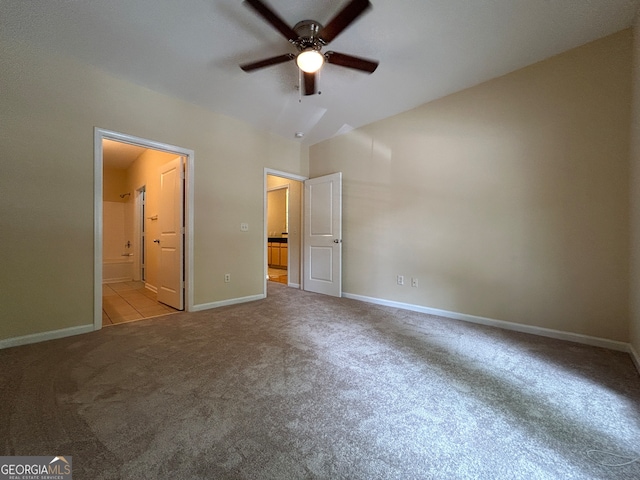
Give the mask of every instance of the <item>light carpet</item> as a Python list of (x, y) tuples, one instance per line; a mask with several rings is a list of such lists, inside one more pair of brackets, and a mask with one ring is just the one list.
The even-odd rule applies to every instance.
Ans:
[(267, 300), (195, 313), (182, 313), (105, 328), (99, 332), (0, 351), (0, 455), (72, 455), (75, 479), (464, 479), (640, 479), (640, 410), (640, 379), (628, 354), (498, 329), (397, 309), (307, 293), (269, 282)]

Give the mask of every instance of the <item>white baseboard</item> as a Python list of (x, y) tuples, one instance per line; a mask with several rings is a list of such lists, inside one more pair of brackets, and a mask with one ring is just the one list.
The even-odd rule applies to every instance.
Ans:
[(301, 288), (300, 284), (290, 283), (288, 283), (288, 286), (294, 288), (300, 289)]
[(194, 305), (190, 311), (197, 312), (195, 311), (200, 311), (232, 305), (250, 302), (264, 299), (267, 297), (263, 294), (256, 295), (243, 297), (214, 302), (203, 304)]
[(129, 277), (113, 277), (115, 278), (111, 278), (103, 279), (103, 284), (120, 283), (127, 282), (131, 282), (133, 278)]
[(56, 339), (87, 333), (95, 331), (94, 324), (86, 325), (33, 334), (0, 340), (0, 349), (2, 349), (41, 342)]
[[(545, 328), (521, 324), (443, 310), (405, 303), (347, 293), (343, 293), (343, 297), (359, 301), (440, 316), (453, 319), (510, 330), (600, 347), (629, 353), (636, 368), (640, 374), (640, 356), (631, 344), (622, 342)], [(94, 325), (90, 324), (0, 340), (0, 350), (8, 348), (88, 333), (95, 331)], [(194, 312), (260, 300), (267, 297), (263, 294), (250, 296), (196, 305), (190, 310)], [(295, 283), (288, 286), (300, 288)]]
[[(578, 343), (631, 353), (631, 345), (627, 343), (563, 331), (493, 319), (443, 310), (387, 300), (347, 293), (343, 293), (343, 297), (375, 304), (440, 316), (453, 319), (515, 331)], [(638, 368), (637, 358), (636, 354), (636, 365)]]
[(154, 286), (150, 284), (145, 282), (145, 288), (150, 290), (151, 291), (155, 293), (157, 293), (157, 287)]

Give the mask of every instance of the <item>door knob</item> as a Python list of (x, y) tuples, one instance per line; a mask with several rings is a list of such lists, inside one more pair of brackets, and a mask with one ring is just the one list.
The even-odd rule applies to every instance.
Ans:
[(154, 239), (153, 242), (159, 244), (160, 244), (160, 240), (158, 239)]
[(334, 238), (333, 243), (336, 243), (337, 244), (342, 242), (343, 241), (339, 239), (335, 239)]

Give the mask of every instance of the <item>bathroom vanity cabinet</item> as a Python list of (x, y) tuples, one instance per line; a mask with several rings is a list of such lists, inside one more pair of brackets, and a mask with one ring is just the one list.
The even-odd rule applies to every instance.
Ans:
[(268, 266), (275, 268), (282, 268), (286, 269), (288, 265), (288, 247), (287, 238), (268, 238)]

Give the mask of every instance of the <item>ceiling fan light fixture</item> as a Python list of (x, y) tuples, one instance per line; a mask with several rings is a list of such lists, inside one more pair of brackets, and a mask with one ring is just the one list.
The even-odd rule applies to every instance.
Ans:
[(296, 58), (296, 62), (298, 66), (303, 72), (310, 73), (314, 73), (318, 71), (323, 65), (325, 60), (323, 55), (316, 49), (311, 48), (301, 52)]
[(287, 62), (295, 59), (298, 68), (299, 88), (300, 92), (307, 96), (321, 93), (317, 87), (319, 76), (318, 72), (323, 68), (324, 63), (328, 63), (342, 67), (346, 67), (368, 73), (373, 73), (379, 65), (376, 61), (331, 51), (322, 54), (322, 49), (338, 36), (366, 11), (371, 8), (371, 2), (367, 0), (343, 0), (347, 4), (324, 26), (317, 21), (309, 19), (300, 21), (291, 28), (266, 2), (269, 0), (244, 0), (243, 4), (250, 7), (269, 24), (288, 40), (291, 45), (295, 46), (299, 53), (287, 53), (240, 65), (243, 71), (248, 72)]

